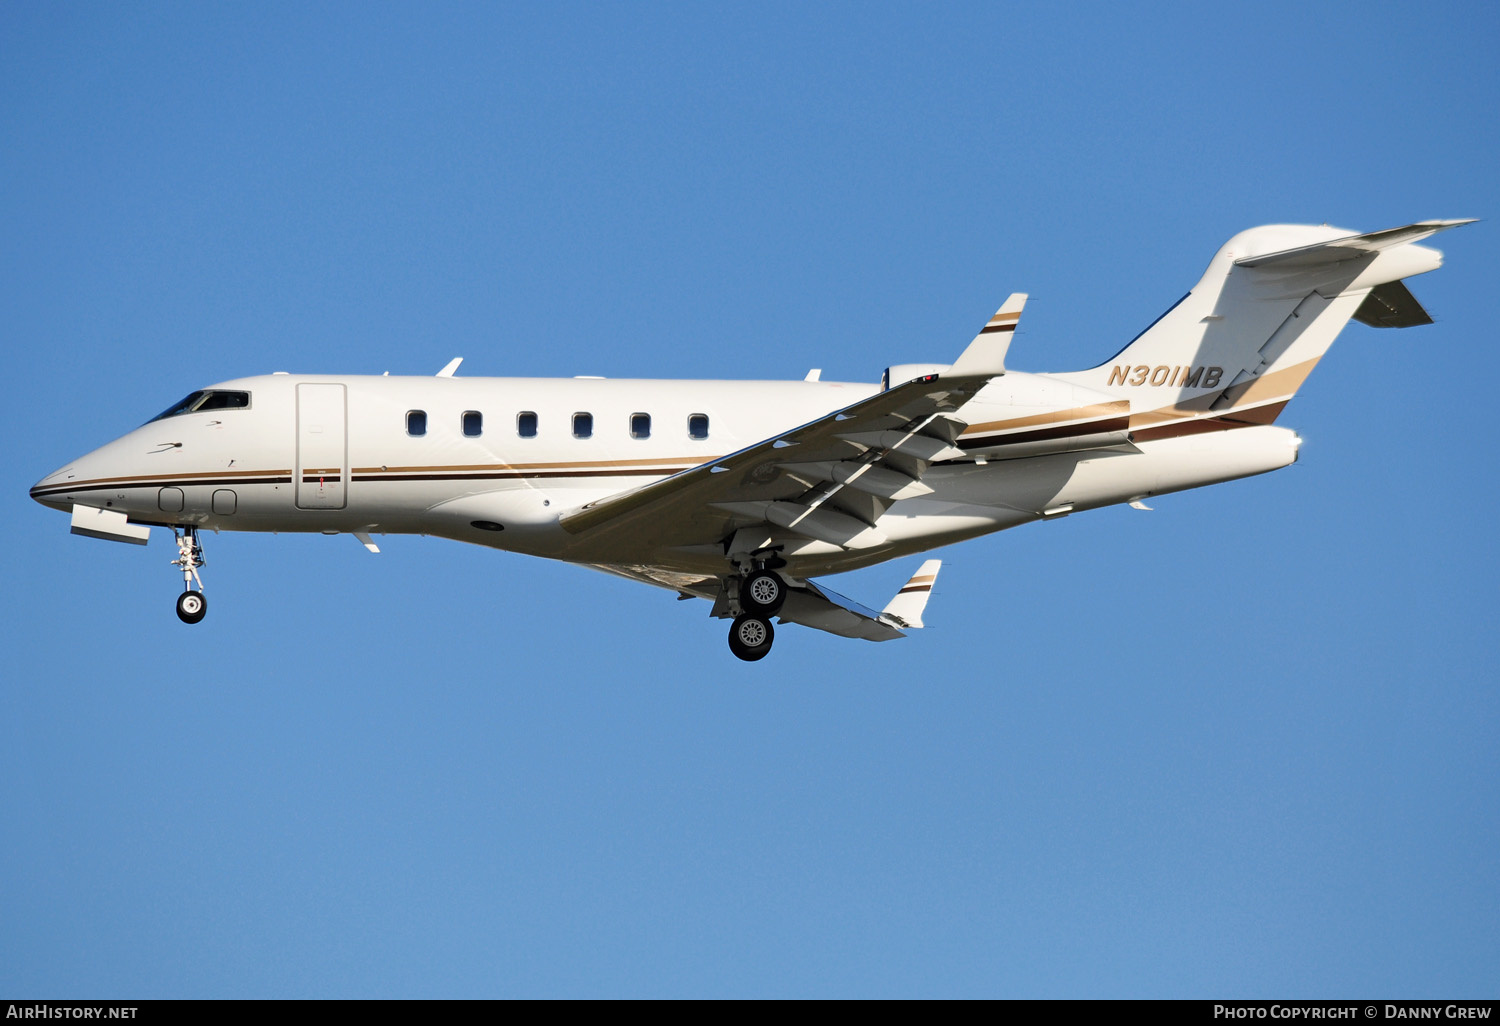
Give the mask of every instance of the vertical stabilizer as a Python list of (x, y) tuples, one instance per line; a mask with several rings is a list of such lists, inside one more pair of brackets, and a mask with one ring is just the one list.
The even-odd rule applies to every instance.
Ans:
[(1145, 440), (1183, 420), (1224, 419), (1224, 428), (1240, 423), (1272, 423), (1351, 318), (1398, 327), (1431, 322), (1400, 280), (1441, 266), (1443, 254), (1416, 242), (1469, 221), (1427, 221), (1364, 235), (1326, 226), (1274, 225), (1251, 229), (1234, 236), (1214, 257), (1198, 285), (1111, 360), (1093, 369), (1054, 376), (1130, 400), (1132, 437)]

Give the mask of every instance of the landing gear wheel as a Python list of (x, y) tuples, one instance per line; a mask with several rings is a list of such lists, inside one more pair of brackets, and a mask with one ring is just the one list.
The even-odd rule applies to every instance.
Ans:
[(770, 651), (774, 638), (774, 632), (769, 619), (748, 615), (742, 615), (733, 621), (729, 634), (728, 642), (732, 652), (741, 660), (756, 661), (766, 656)]
[(182, 571), (184, 592), (179, 596), (176, 605), (177, 616), (185, 623), (196, 624), (206, 616), (206, 599), (202, 592), (202, 582), (197, 570), (206, 564), (197, 526), (187, 525), (180, 530), (173, 526), (174, 537), (178, 550), (178, 558), (171, 563)]
[(176, 604), (176, 611), (178, 616), (184, 623), (195, 624), (203, 620), (206, 614), (206, 599), (201, 591), (185, 591), (178, 598)]
[(741, 604), (747, 614), (767, 619), (779, 612), (786, 599), (787, 591), (785, 583), (779, 575), (769, 570), (758, 570), (748, 575), (741, 584), (739, 596)]

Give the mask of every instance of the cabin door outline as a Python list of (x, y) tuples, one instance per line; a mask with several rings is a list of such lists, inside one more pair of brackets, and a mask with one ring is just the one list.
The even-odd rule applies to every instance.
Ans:
[(297, 385), (296, 464), (294, 469), (295, 505), (302, 509), (344, 509), (347, 503), (347, 484), (350, 477), (347, 438), (347, 409), (346, 386), (339, 383), (301, 383)]

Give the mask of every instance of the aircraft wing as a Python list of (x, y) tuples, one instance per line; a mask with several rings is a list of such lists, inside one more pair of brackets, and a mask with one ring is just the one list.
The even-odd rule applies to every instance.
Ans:
[(645, 486), (592, 502), (560, 517), (565, 530), (593, 540), (661, 533), (661, 526), (669, 523), (675, 544), (689, 546), (724, 542), (737, 528), (765, 524), (846, 549), (879, 544), (885, 539), (875, 524), (892, 502), (932, 492), (920, 479), (931, 462), (964, 457), (955, 443), (966, 424), (955, 413), (995, 377), (1004, 373), (1004, 360), (1025, 296), (1017, 293), (1008, 300), (948, 370), (902, 383), (844, 408), (730, 454)]
[(723, 540), (736, 527), (766, 522), (801, 535), (837, 545), (870, 541), (875, 522), (892, 501), (931, 493), (919, 478), (931, 462), (965, 456), (953, 443), (966, 425), (953, 414), (993, 377), (991, 373), (927, 376), (896, 386), (816, 420), (659, 481), (588, 504), (561, 517), (565, 530), (598, 538), (617, 531), (633, 535), (646, 525), (681, 524), (683, 545)]

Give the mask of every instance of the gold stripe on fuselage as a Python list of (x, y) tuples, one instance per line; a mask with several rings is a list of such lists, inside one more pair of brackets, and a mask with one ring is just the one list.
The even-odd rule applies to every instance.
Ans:
[[(618, 460), (509, 464), (505, 463), (458, 465), (358, 467), (352, 469), (351, 478), (368, 481), (399, 481), (419, 475), (429, 477), (517, 479), (556, 476), (595, 476), (601, 478), (650, 474), (666, 475), (688, 466), (696, 466), (715, 457), (667, 457), (651, 460)], [(63, 482), (34, 488), (31, 494), (38, 496), (113, 487), (159, 487), (200, 484), (266, 483), (266, 479), (282, 479), (290, 483), (294, 473), (290, 468), (270, 470), (182, 471), (169, 474), (136, 475)], [(341, 477), (341, 468), (304, 468), (303, 478)]]
[(1121, 416), (1128, 413), (1130, 405), (1128, 399), (1114, 402), (1096, 404), (1018, 418), (970, 425), (960, 436), (1029, 427), (1075, 420), (1084, 421)]

